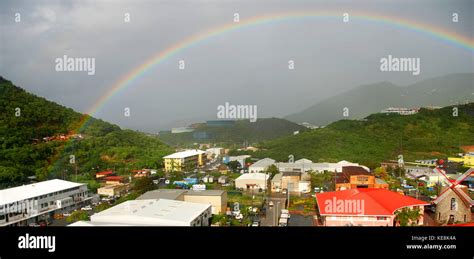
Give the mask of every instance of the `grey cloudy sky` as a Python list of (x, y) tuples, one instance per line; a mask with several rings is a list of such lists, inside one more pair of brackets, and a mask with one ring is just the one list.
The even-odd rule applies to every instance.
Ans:
[[(125, 127), (152, 132), (165, 128), (208, 119), (216, 119), (217, 106), (229, 102), (233, 104), (257, 104), (259, 117), (284, 116), (304, 109), (318, 101), (362, 84), (386, 81), (404, 85), (432, 77), (461, 72), (473, 72), (473, 52), (423, 34), (377, 22), (370, 22), (353, 19), (348, 23), (342, 22), (342, 12), (364, 11), (414, 20), (459, 33), (472, 39), (474, 30), (473, 13), (474, 1), (417, 1), (413, 0), (391, 1), (291, 1), (248, 0), (142, 1), (10, 1), (0, 1), (0, 74), (30, 92), (85, 113), (118, 79), (155, 54), (195, 34), (232, 22), (234, 13), (238, 12), (243, 22), (247, 17), (283, 12), (318, 10), (333, 10), (341, 13), (340, 18), (296, 19), (248, 27), (219, 35), (180, 52), (150, 70), (108, 101), (95, 116)], [(383, 73), (379, 71), (380, 58), (390, 55), (401, 57), (421, 57), (421, 73), (418, 77), (408, 73)], [(79, 72), (56, 72), (54, 60), (65, 55), (76, 57), (94, 57), (96, 61), (96, 74), (92, 76)], [(178, 70), (179, 59), (186, 59), (186, 70)], [(131, 107), (131, 117), (124, 118), (123, 107)], [(131, 23), (124, 23), (123, 17), (126, 12), (131, 13)], [(453, 12), (459, 13), (459, 23), (453, 23), (451, 17)], [(290, 59), (295, 61), (295, 70), (291, 71), (287, 68)], [(22, 22), (14, 23), (15, 13), (21, 13)]]

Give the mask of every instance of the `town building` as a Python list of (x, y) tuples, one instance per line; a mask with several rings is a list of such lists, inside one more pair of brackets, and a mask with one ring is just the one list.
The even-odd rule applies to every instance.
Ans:
[(129, 183), (123, 184), (124, 183), (120, 183), (118, 184), (106, 185), (97, 189), (97, 193), (100, 195), (112, 197), (113, 196), (121, 196), (129, 192), (130, 188), (130, 184)]
[(405, 166), (405, 174), (406, 178), (416, 180), (421, 180), (427, 183), (427, 187), (432, 187), (439, 183), (441, 184), (443, 182), (441, 178), (439, 177), (444, 177), (438, 173), (435, 172), (432, 168), (420, 166)]
[(419, 108), (407, 108), (393, 107), (389, 107), (389, 108), (382, 110), (381, 113), (392, 114), (407, 115), (411, 115), (415, 114), (419, 112)]
[(215, 147), (213, 148), (209, 148), (205, 150), (208, 159), (216, 158), (220, 156), (224, 155), (224, 149), (219, 147)]
[(269, 158), (266, 158), (259, 160), (251, 165), (249, 167), (249, 173), (260, 173), (265, 172), (268, 167), (275, 164), (277, 162), (273, 159)]
[(25, 226), (31, 223), (34, 223), (41, 219), (48, 219), (56, 213), (60, 213), (71, 210), (74, 207), (86, 202), (92, 198), (88, 196), (87, 184), (71, 182), (58, 179), (56, 179), (0, 190), (0, 226), (14, 225), (21, 226)]
[(111, 171), (105, 171), (96, 173), (95, 175), (96, 179), (101, 179), (105, 177), (112, 176), (114, 175), (113, 171), (109, 170)]
[(246, 166), (245, 159), (252, 157), (249, 155), (241, 155), (239, 156), (229, 156), (228, 159), (225, 160), (228, 161), (223, 163), (227, 163), (226, 164), (232, 161), (235, 161), (239, 162), (241, 168), (245, 168)]
[[(207, 204), (194, 203), (167, 199), (145, 199), (141, 200), (130, 200), (90, 216), (90, 222), (84, 222), (80, 224), (91, 226), (144, 226), (209, 226), (211, 215), (211, 205)], [(73, 226), (77, 226), (78, 224), (73, 224)]]
[(214, 181), (214, 177), (211, 175), (207, 175), (202, 178), (202, 179), (204, 183), (213, 183)]
[(218, 177), (218, 183), (221, 184), (225, 184), (229, 183), (229, 177), (224, 175), (222, 175)]
[(266, 190), (268, 186), (269, 177), (271, 177), (267, 174), (261, 173), (245, 173), (247, 174), (243, 174), (236, 179), (235, 180), (235, 187), (238, 189), (249, 190), (253, 189), (262, 190)]
[(420, 218), (412, 223), (416, 225), (423, 225), (424, 206), (429, 205), (428, 203), (384, 189), (374, 188), (364, 188), (360, 189), (351, 189), (340, 191), (317, 193), (316, 196), (317, 205), (322, 225), (327, 226), (397, 226), (396, 212), (404, 208), (419, 210), (420, 214)]
[(377, 188), (388, 189), (389, 185), (381, 179), (377, 178), (369, 171), (362, 167), (358, 166), (346, 166), (342, 168), (342, 173), (335, 176), (335, 190), (338, 191), (350, 189), (361, 188)]
[(193, 169), (202, 166), (205, 162), (205, 156), (204, 158), (205, 151), (200, 150), (192, 150), (188, 150), (175, 153), (164, 157), (165, 172), (182, 171), (189, 169)]
[(108, 185), (115, 185), (125, 183), (129, 180), (125, 177), (121, 176), (108, 176), (103, 178), (105, 180), (105, 184)]
[(177, 128), (172, 128), (171, 131), (172, 134), (186, 133), (193, 132), (194, 130), (194, 128), (190, 127), (175, 127)]
[(137, 200), (150, 199), (167, 199), (174, 200), (197, 203), (206, 204), (211, 204), (211, 214), (220, 214), (224, 213), (227, 207), (227, 192), (223, 190), (198, 190), (200, 191), (192, 190), (170, 189), (160, 189), (147, 192), (139, 197), (138, 196)]
[(463, 156), (459, 157), (449, 157), (448, 160), (450, 162), (462, 163), (465, 167), (469, 167), (474, 168), (474, 154), (470, 154), (470, 153), (468, 154), (464, 154)]

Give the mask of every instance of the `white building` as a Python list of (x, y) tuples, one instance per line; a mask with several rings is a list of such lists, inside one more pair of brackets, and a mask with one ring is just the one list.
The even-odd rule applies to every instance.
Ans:
[(90, 217), (90, 222), (85, 222), (91, 226), (112, 225), (147, 226), (210, 226), (209, 220), (212, 214), (210, 204), (204, 204), (165, 199), (146, 199), (142, 200), (130, 200), (108, 209), (95, 214)]
[(74, 206), (75, 206), (92, 198), (88, 197), (87, 184), (73, 182), (56, 179), (0, 190), (0, 226), (15, 225), (24, 226), (38, 221), (42, 217), (46, 219), (52, 214), (59, 212), (69, 211)]
[(245, 161), (246, 159), (252, 157), (249, 155), (241, 155), (239, 156), (230, 156), (229, 158), (229, 162), (234, 161), (238, 161), (242, 168), (246, 167), (245, 166)]
[(213, 156), (211, 157), (217, 157), (223, 155), (224, 155), (224, 149), (219, 147), (213, 147), (215, 148), (210, 148), (205, 151), (207, 156), (209, 157)]
[(268, 174), (260, 173), (245, 173), (247, 174), (243, 174), (236, 179), (235, 180), (235, 187), (239, 189), (259, 189), (266, 190), (268, 186), (268, 181), (270, 176)]
[(265, 158), (260, 160), (249, 166), (249, 173), (258, 173), (263, 172), (270, 166), (274, 164), (275, 164), (276, 161), (273, 159), (269, 158)]
[(411, 115), (415, 114), (419, 112), (419, 108), (407, 108), (393, 107), (389, 107), (389, 108), (382, 110), (381, 113), (394, 113), (402, 115)]

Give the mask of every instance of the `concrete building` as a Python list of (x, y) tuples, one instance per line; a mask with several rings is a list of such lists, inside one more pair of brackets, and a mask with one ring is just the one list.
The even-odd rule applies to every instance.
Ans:
[(249, 166), (249, 173), (261, 173), (265, 171), (268, 167), (275, 164), (277, 162), (273, 159), (269, 158), (265, 158), (260, 160)]
[(382, 110), (381, 113), (393, 114), (406, 115), (411, 115), (415, 114), (419, 112), (419, 108), (407, 108), (393, 107), (389, 107), (389, 108)]
[(448, 161), (452, 162), (461, 163), (466, 167), (469, 167), (474, 168), (474, 154), (466, 154), (460, 157), (450, 157), (449, 156)]
[(71, 208), (92, 199), (88, 195), (87, 184), (73, 182), (56, 179), (50, 180), (21, 186), (0, 190), (0, 226), (14, 225), (23, 226), (36, 222), (40, 219), (48, 219), (56, 213), (60, 213), (71, 210)]
[(164, 199), (145, 199), (143, 200), (129, 200), (113, 207), (92, 215), (88, 224), (92, 226), (111, 225), (147, 226), (210, 226), (211, 205)]
[(188, 127), (175, 127), (177, 128), (172, 128), (171, 131), (172, 134), (176, 134), (183, 133), (193, 132), (194, 130), (194, 128)]
[(282, 173), (276, 173), (271, 180), (271, 192), (275, 192), (278, 193), (282, 191)]
[(293, 163), (281, 162), (275, 163), (280, 172), (286, 171), (288, 172), (292, 171), (309, 172), (309, 171), (321, 173), (326, 171), (329, 172), (338, 172), (338, 173), (342, 172), (342, 168), (345, 166), (360, 166), (368, 170), (368, 168), (357, 163), (352, 163), (344, 160), (337, 163), (314, 163), (310, 160), (304, 159), (300, 159)]
[(245, 173), (247, 174), (243, 174), (236, 179), (235, 180), (235, 187), (238, 189), (248, 190), (251, 189), (259, 189), (266, 190), (268, 186), (269, 176), (268, 174), (260, 173)]
[(224, 175), (220, 176), (218, 179), (218, 183), (221, 184), (225, 184), (229, 183), (229, 177)]
[(201, 150), (193, 150), (195, 149), (174, 153), (164, 157), (165, 172), (182, 171), (188, 169), (188, 168), (193, 169), (202, 166), (205, 162), (204, 156), (205, 152)]
[(98, 188), (97, 191), (98, 194), (101, 195), (112, 197), (113, 196), (121, 196), (129, 192), (130, 188), (130, 184), (129, 183), (123, 184), (124, 183), (120, 183), (118, 184), (108, 185)]
[(170, 189), (160, 189), (147, 192), (139, 197), (138, 196), (137, 200), (150, 199), (167, 199), (174, 200), (197, 203), (206, 204), (211, 205), (211, 214), (220, 214), (224, 213), (227, 207), (227, 192), (223, 190), (202, 190), (198, 191), (192, 190)]
[(219, 147), (215, 147), (213, 148), (209, 148), (205, 151), (208, 158), (209, 159), (218, 157), (224, 155), (224, 149)]
[(202, 178), (202, 179), (204, 183), (213, 183), (214, 181), (214, 177), (211, 175), (207, 175)]
[(246, 159), (252, 157), (249, 155), (241, 155), (239, 156), (230, 156), (228, 157), (228, 161), (227, 163), (232, 161), (236, 161), (240, 163), (241, 168), (245, 168), (246, 166), (245, 161)]
[(403, 208), (408, 208), (418, 210), (421, 214), (419, 219), (411, 223), (418, 225), (423, 225), (424, 206), (429, 205), (428, 203), (384, 189), (365, 188), (361, 189), (349, 189), (349, 190), (320, 193), (315, 194), (320, 218), (324, 226), (395, 226), (399, 225), (395, 212)]
[(375, 178), (374, 174), (359, 166), (346, 166), (342, 168), (342, 173), (336, 176), (335, 183), (336, 181), (335, 190), (337, 191), (350, 189), (361, 188), (377, 188), (388, 189), (389, 185), (381, 179)]

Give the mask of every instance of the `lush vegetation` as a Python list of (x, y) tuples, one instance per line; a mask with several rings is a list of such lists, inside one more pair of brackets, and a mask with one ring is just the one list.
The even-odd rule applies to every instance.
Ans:
[[(180, 133), (176, 134), (166, 133), (160, 133), (160, 139), (164, 142), (170, 145), (187, 146), (191, 146), (195, 143), (217, 143), (221, 145), (231, 147), (235, 144), (240, 145), (244, 143), (251, 144), (284, 136), (291, 135), (296, 131), (305, 132), (306, 128), (295, 123), (283, 119), (273, 118), (265, 118), (263, 119), (259, 119), (255, 122), (250, 122), (247, 120), (238, 120), (234, 125), (225, 127), (209, 126), (205, 124), (196, 124), (194, 132)], [(209, 137), (202, 139), (195, 138), (195, 134), (202, 134), (205, 133)]]
[(458, 117), (453, 117), (453, 106), (434, 110), (422, 109), (418, 114), (407, 116), (392, 114), (373, 114), (362, 120), (341, 120), (331, 124), (324, 128), (312, 130), (295, 135), (264, 142), (261, 146), (262, 150), (255, 152), (254, 156), (263, 158), (268, 157), (282, 161), (286, 161), (291, 153), (296, 159), (305, 158), (316, 161), (336, 162), (342, 160), (362, 163), (372, 168), (376, 168), (382, 160), (397, 159), (398, 154), (403, 154), (405, 161), (426, 158), (441, 158), (461, 152), (459, 145), (474, 145), (474, 103), (464, 105), (459, 106)]
[[(162, 168), (162, 156), (174, 151), (164, 144), (157, 138), (130, 130), (122, 130), (118, 126), (75, 112), (70, 109), (29, 93), (0, 77), (0, 185), (4, 187), (25, 183), (27, 176), (37, 176), (38, 180), (57, 178), (70, 179), (90, 183), (92, 188), (97, 187), (92, 177), (95, 172), (109, 169), (113, 169), (120, 174), (128, 174), (131, 169), (152, 168)], [(71, 138), (66, 141), (62, 140), (44, 141), (43, 138), (62, 135), (82, 134), (82, 138)], [(78, 128), (82, 121), (87, 121), (84, 127)], [(73, 163), (71, 163), (71, 155), (75, 156)]]

